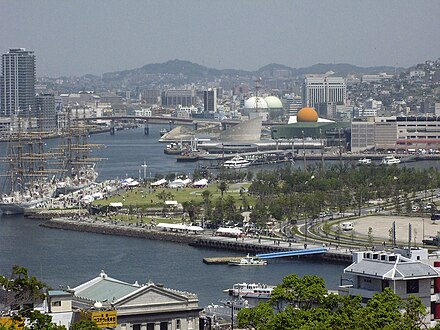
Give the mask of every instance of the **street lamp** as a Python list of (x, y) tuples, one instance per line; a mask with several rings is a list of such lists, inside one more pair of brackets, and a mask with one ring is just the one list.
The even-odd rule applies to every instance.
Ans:
[(305, 173), (307, 171), (306, 156), (305, 147), (305, 143), (304, 130), (302, 130), (302, 137), (303, 149), (304, 165), (304, 169)]
[(231, 309), (231, 330), (235, 329), (234, 328), (234, 301), (232, 300), (230, 300), (225, 303), (228, 307), (232, 308)]

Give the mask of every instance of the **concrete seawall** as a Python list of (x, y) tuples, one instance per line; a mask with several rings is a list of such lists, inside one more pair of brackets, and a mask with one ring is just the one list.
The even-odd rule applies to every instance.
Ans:
[[(160, 231), (154, 229), (132, 226), (111, 224), (100, 221), (93, 221), (75, 220), (63, 218), (57, 218), (46, 221), (41, 224), (42, 227), (95, 233), (109, 235), (114, 235), (167, 241), (199, 247), (238, 251), (249, 253), (279, 252), (299, 249), (303, 248), (302, 244), (296, 243), (292, 244), (284, 242), (275, 242), (272, 240), (261, 240), (261, 243), (256, 239), (237, 240), (232, 238), (228, 238), (212, 236)], [(351, 253), (340, 251), (330, 251), (326, 253), (317, 255), (301, 256), (301, 259), (316, 260), (323, 260), (331, 262), (335, 262), (350, 263), (352, 259)]]
[(162, 240), (179, 243), (188, 244), (194, 243), (197, 237), (193, 235), (182, 234), (159, 231), (138, 227), (123, 226), (108, 224), (101, 222), (90, 222), (74, 220), (70, 220), (58, 218), (59, 219), (53, 219), (46, 221), (41, 224), (42, 227), (77, 231), (84, 232), (88, 232), (109, 235), (114, 235), (149, 239)]

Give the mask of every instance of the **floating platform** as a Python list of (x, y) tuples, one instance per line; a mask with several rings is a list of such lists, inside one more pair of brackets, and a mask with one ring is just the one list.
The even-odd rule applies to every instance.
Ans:
[(242, 257), (206, 257), (202, 259), (205, 264), (227, 264), (230, 262), (240, 262), (241, 258), (244, 258)]

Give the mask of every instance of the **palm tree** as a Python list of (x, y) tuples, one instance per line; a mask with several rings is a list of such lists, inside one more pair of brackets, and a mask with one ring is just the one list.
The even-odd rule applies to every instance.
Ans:
[(227, 183), (226, 182), (226, 181), (221, 180), (223, 181), (220, 181), (218, 185), (218, 189), (220, 190), (221, 194), (221, 198), (223, 201), (224, 192), (227, 191), (228, 187)]

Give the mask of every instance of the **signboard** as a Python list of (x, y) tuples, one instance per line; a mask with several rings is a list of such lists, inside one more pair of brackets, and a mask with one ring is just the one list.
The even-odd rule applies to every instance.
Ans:
[(107, 328), (116, 327), (117, 325), (117, 314), (115, 310), (111, 311), (100, 311), (92, 312), (91, 315), (92, 320), (96, 323), (97, 327), (102, 328)]

